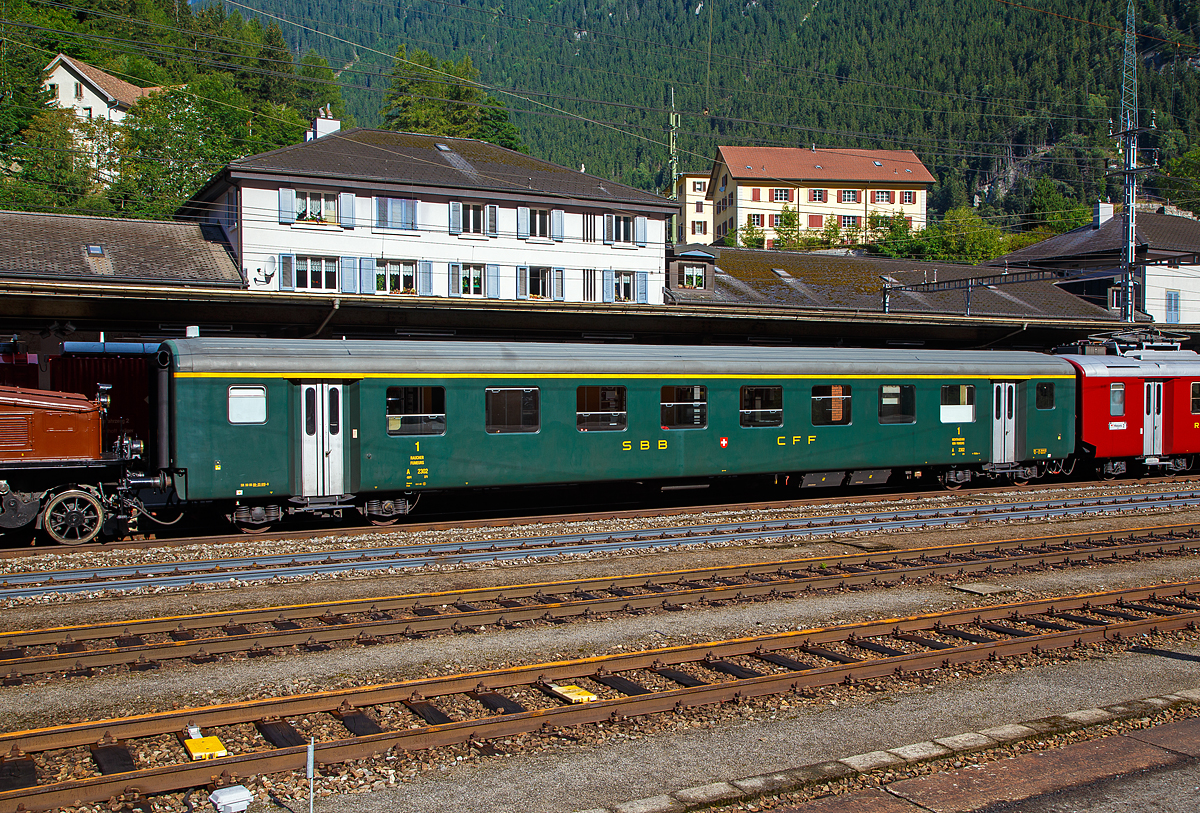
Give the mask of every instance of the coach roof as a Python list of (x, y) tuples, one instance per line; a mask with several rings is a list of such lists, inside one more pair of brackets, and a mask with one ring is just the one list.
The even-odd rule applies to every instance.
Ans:
[(746, 378), (769, 376), (927, 376), (1005, 378), (1074, 376), (1074, 368), (1061, 358), (1034, 353), (1010, 351), (953, 351), (886, 349), (722, 347), (427, 341), (404, 342), (224, 339), (170, 340), (163, 345), (175, 355), (177, 372), (246, 375), (282, 374), (334, 378), (428, 375), (432, 377), (456, 374), (505, 376), (612, 377), (656, 376), (684, 383), (705, 377)]

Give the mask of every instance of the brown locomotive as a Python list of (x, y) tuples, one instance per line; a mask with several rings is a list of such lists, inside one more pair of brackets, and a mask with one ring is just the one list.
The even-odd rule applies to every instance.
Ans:
[(106, 397), (105, 387), (94, 400), (78, 394), (0, 386), (0, 530), (16, 529), (34, 523), (57, 542), (74, 545), (90, 541), (100, 533), (107, 521), (126, 512), (114, 511), (113, 496), (105, 491), (104, 482), (122, 477), (124, 464), (141, 454), (141, 443), (123, 435), (116, 438), (106, 452), (104, 446)]

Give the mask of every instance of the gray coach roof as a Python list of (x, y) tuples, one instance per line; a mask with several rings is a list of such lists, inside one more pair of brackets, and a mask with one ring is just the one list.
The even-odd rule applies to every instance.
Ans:
[(720, 347), (476, 342), (403, 342), (227, 339), (187, 339), (167, 341), (163, 347), (173, 348), (178, 371), (247, 374), (281, 373), (312, 377), (345, 378), (392, 373), (531, 375), (572, 374), (583, 376), (609, 376), (652, 375), (682, 379), (688, 376), (821, 375), (925, 375), (1003, 377), (1074, 376), (1074, 368), (1060, 357), (1013, 351), (954, 351), (883, 349)]
[(1146, 353), (1144, 358), (1112, 355), (1065, 355), (1061, 356), (1077, 365), (1087, 378), (1120, 378), (1129, 377), (1158, 378), (1188, 376), (1200, 377), (1200, 355), (1192, 351), (1180, 350)]

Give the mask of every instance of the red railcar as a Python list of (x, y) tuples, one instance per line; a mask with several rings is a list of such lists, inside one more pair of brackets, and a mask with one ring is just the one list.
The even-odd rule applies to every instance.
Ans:
[(1102, 474), (1122, 475), (1135, 463), (1151, 470), (1174, 472), (1186, 470), (1200, 451), (1200, 356), (1193, 351), (1173, 350), (1141, 350), (1122, 355), (1064, 355), (1078, 369), (1077, 440), (1081, 458), (1093, 457)]

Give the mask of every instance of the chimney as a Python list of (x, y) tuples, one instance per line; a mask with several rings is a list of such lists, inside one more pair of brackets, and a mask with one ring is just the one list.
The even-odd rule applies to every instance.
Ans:
[(331, 109), (328, 104), (326, 107), (318, 110), (317, 118), (314, 120), (312, 129), (306, 132), (305, 137), (305, 141), (310, 141), (341, 130), (341, 124), (340, 120), (333, 118)]
[(1112, 202), (1097, 201), (1093, 209), (1093, 218), (1092, 225), (1093, 229), (1100, 229), (1098, 228), (1113, 217), (1114, 209)]

